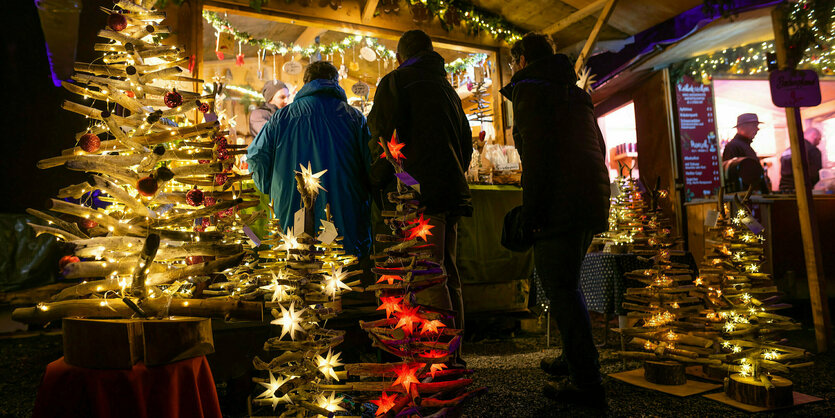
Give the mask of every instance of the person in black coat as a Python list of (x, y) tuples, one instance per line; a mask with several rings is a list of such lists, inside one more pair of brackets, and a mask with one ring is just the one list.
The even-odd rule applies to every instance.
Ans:
[[(389, 142), (395, 130), (400, 142), (404, 144), (404, 170), (420, 183), (420, 202), (434, 227), (428, 243), (434, 244), (433, 257), (441, 263), (447, 276), (446, 286), (436, 286), (421, 292), (417, 296), (419, 303), (455, 311), (455, 327), (464, 329), (463, 300), (456, 262), (457, 223), (460, 216), (472, 216), (471, 197), (464, 173), (469, 168), (472, 152), (472, 133), (459, 97), (447, 79), (443, 58), (434, 51), (430, 37), (419, 29), (404, 32), (398, 43), (397, 51), (398, 68), (382, 78), (375, 93), (373, 106), (368, 116), (368, 123), (372, 137), (370, 144), (374, 156), (379, 156), (384, 152), (378, 141)], [(379, 159), (371, 166), (371, 181), (376, 190), (375, 202), (381, 209), (386, 203), (382, 192), (394, 186), (393, 167), (384, 159)]]
[(589, 316), (578, 287), (580, 267), (594, 234), (606, 231), (610, 199), (610, 185), (604, 157), (606, 147), (595, 117), (590, 95), (576, 85), (576, 76), (572, 64), (565, 55), (555, 54), (549, 39), (545, 35), (527, 34), (513, 45), (511, 53), (515, 73), (508, 85), (500, 92), (512, 102), (514, 119), (513, 138), (519, 150), (522, 164), (523, 223), (533, 234), (535, 267), (553, 309), (563, 343), (563, 355), (553, 361), (547, 371), (553, 374), (571, 376), (567, 382), (550, 384), (545, 387), (546, 394), (558, 400), (605, 408), (605, 393), (602, 387), (597, 351), (592, 338)]
[(758, 122), (758, 116), (752, 112), (738, 115), (736, 127), (737, 133), (725, 146), (722, 156), (722, 160), (725, 161), (738, 157), (752, 157), (755, 161), (759, 161), (756, 152), (751, 146), (754, 138), (759, 130), (759, 126), (762, 122)]
[[(813, 188), (820, 179), (819, 171), (822, 169), (822, 156), (821, 151), (816, 147), (820, 144), (822, 136), (820, 131), (815, 128), (811, 128), (804, 131), (805, 149), (807, 157), (807, 167), (809, 183), (809, 187)], [(781, 175), (779, 185), (780, 192), (794, 192), (795, 186), (793, 176), (791, 155), (792, 155), (790, 146), (782, 154), (780, 159), (781, 165)]]

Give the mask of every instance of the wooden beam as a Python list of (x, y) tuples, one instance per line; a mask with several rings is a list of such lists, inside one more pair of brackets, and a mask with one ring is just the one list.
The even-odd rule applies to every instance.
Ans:
[(814, 119), (819, 118), (824, 119), (827, 115), (831, 115), (835, 110), (835, 100), (830, 100), (812, 108), (802, 109), (802, 115), (804, 119)]
[(580, 9), (568, 16), (552, 24), (541, 30), (542, 33), (549, 35), (556, 33), (585, 18), (601, 10), (606, 4), (607, 0), (597, 0), (587, 6)]
[[(818, 351), (822, 353), (828, 350), (832, 338), (825, 278), (823, 270), (817, 223), (808, 176), (808, 163), (802, 129), (802, 122), (799, 108), (789, 106), (785, 109), (790, 142), (792, 166), (803, 248)], [(780, 69), (789, 69), (787, 58), (787, 43), (788, 31), (785, 24), (787, 11), (785, 5), (778, 5), (772, 12), (772, 23), (774, 30), (778, 65)]]
[(578, 73), (584, 67), (589, 55), (592, 50), (602, 28), (606, 23), (614, 10), (617, 0), (608, 0), (585, 44), (575, 64), (575, 72)]
[(329, 8), (303, 7), (296, 2), (287, 4), (283, 1), (272, 1), (262, 7), (261, 12), (257, 12), (246, 4), (233, 0), (204, 0), (204, 10), (222, 13), (228, 13), (296, 25), (317, 27), (357, 35), (371, 36), (397, 41), (404, 32), (413, 29), (421, 29), (431, 37), (435, 46), (467, 53), (482, 53), (486, 51), (497, 51), (504, 43), (493, 38), (484, 30), (477, 36), (468, 35), (459, 29), (448, 32), (436, 24), (416, 25), (408, 15), (399, 16), (391, 14), (384, 14), (376, 17), (373, 25), (363, 24), (361, 20), (361, 9), (358, 3), (344, 2), (342, 10), (334, 11)]
[(379, 0), (366, 0), (363, 9), (361, 19), (363, 23), (369, 22), (373, 17), (377, 7)]
[(300, 34), (293, 44), (300, 45), (308, 45), (313, 44), (316, 38), (321, 35), (328, 31), (326, 29), (315, 27), (307, 27), (302, 34)]

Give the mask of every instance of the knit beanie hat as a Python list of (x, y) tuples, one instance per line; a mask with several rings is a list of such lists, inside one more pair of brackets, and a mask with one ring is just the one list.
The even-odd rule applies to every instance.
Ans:
[(266, 103), (270, 102), (274, 96), (279, 90), (287, 88), (287, 87), (283, 82), (276, 80), (268, 80), (262, 89), (262, 94), (264, 98)]

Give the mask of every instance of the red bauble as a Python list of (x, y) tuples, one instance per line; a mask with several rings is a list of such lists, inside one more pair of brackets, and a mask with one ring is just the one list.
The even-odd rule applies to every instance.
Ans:
[(486, 132), (485, 130), (481, 130), (479, 133), (479, 141), (483, 142), (485, 140), (486, 136)]
[(230, 158), (231, 158), (231, 156), (226, 148), (218, 148), (216, 153), (217, 155), (217, 159), (220, 160), (226, 160)]
[(127, 96), (131, 98), (135, 98), (135, 93), (133, 91), (129, 90), (128, 90), (124, 92)]
[(65, 266), (71, 263), (75, 263), (80, 262), (80, 259), (75, 256), (67, 255), (62, 257), (59, 261), (59, 269), (63, 270)]
[(136, 185), (137, 189), (141, 195), (148, 197), (153, 196), (157, 192), (158, 188), (158, 184), (156, 179), (150, 176), (142, 178), (138, 181)]
[(91, 153), (95, 152), (99, 150), (101, 144), (101, 140), (97, 135), (90, 133), (86, 133), (79, 139), (79, 147), (86, 152)]
[(111, 13), (107, 20), (107, 25), (113, 30), (119, 32), (123, 30), (127, 27), (127, 20), (125, 16), (119, 13)]
[(199, 159), (198, 162), (200, 164), (206, 164), (211, 162), (211, 160), (207, 160)]
[(211, 110), (211, 106), (208, 103), (202, 102), (198, 105), (198, 110), (203, 113), (207, 113)]
[(217, 185), (222, 185), (226, 183), (228, 179), (228, 175), (226, 174), (221, 173), (219, 174), (215, 174), (214, 179), (214, 183)]
[(228, 146), (228, 141), (226, 137), (221, 135), (213, 138), (213, 142), (218, 145), (221, 146)]
[(219, 219), (225, 218), (225, 217), (234, 215), (234, 207), (233, 207), (217, 212), (216, 215)]
[(182, 95), (175, 90), (170, 92), (165, 93), (164, 98), (164, 103), (170, 108), (174, 108), (182, 105), (183, 101)]
[(85, 219), (80, 222), (81, 226), (86, 229), (90, 229), (94, 228), (98, 226), (97, 222), (91, 219)]
[(212, 206), (216, 203), (216, 199), (214, 197), (210, 196), (204, 196), (203, 202), (204, 206)]
[(195, 188), (186, 193), (186, 200), (189, 205), (194, 206), (200, 206), (204, 201), (204, 193), (200, 189)]

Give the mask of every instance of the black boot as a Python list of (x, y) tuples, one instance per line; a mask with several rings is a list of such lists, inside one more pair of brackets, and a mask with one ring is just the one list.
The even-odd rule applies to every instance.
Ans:
[(569, 371), (568, 364), (564, 356), (565, 355), (561, 355), (557, 357), (546, 357), (541, 360), (540, 364), (540, 368), (547, 373), (552, 376), (558, 377), (563, 376), (569, 376)]
[(607, 404), (605, 390), (601, 384), (585, 386), (577, 386), (568, 379), (561, 381), (555, 381), (549, 382), (544, 386), (543, 391), (546, 397), (564, 403), (568, 403), (581, 406), (598, 409), (607, 409)]

